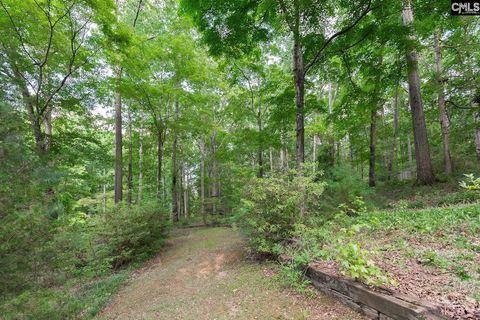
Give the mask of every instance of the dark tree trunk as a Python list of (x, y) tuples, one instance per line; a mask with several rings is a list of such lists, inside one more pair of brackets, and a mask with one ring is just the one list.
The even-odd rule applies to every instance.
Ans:
[(377, 114), (376, 110), (372, 110), (371, 112), (370, 135), (370, 146), (369, 169), (369, 186), (374, 187), (376, 184), (375, 163), (376, 161), (376, 147), (377, 139), (376, 128)]
[(439, 35), (438, 33), (435, 33), (435, 49), (436, 71), (436, 77), (438, 88), (438, 101), (439, 113), (441, 128), (443, 147), (443, 155), (444, 173), (449, 176), (452, 172), (452, 163), (449, 145), (449, 135), (450, 121), (447, 114), (446, 107), (444, 88), (444, 82), (442, 76), (442, 58)]
[(139, 139), (139, 166), (138, 185), (137, 200), (137, 204), (141, 203), (143, 188), (143, 120), (144, 122), (143, 116), (143, 112), (141, 112), (140, 124)]
[(200, 187), (201, 207), (201, 213), (204, 225), (205, 223), (206, 225), (206, 220), (205, 199), (205, 144), (202, 140), (200, 143), (201, 162), (200, 169)]
[(388, 160), (387, 170), (388, 172), (388, 177), (389, 181), (394, 175), (393, 172), (393, 168), (395, 160), (396, 150), (397, 141), (398, 121), (398, 86), (396, 86), (395, 90), (395, 94), (393, 102), (393, 132), (391, 149), (391, 153)]
[(188, 219), (189, 214), (188, 213), (188, 169), (185, 168), (185, 164), (183, 163), (182, 162), (182, 166), (183, 188), (183, 203), (184, 211), (183, 209), (185, 219)]
[(184, 218), (184, 208), (183, 204), (184, 200), (184, 172), (183, 161), (180, 161), (179, 175), (180, 179), (179, 183), (178, 202), (179, 215), (179, 219), (181, 219), (183, 216)]
[(350, 133), (348, 134), (349, 146), (349, 156), (352, 169), (354, 168), (354, 155), (353, 148), (352, 137)]
[(164, 142), (163, 135), (163, 128), (159, 127), (158, 129), (157, 127), (157, 164), (156, 191), (156, 196), (158, 201), (160, 201), (162, 197), (162, 173), (163, 151)]
[[(429, 152), (429, 146), (421, 93), (417, 53), (414, 45), (410, 45), (407, 49), (406, 57), (408, 73), (409, 93), (409, 98), (412, 116), (412, 122), (414, 137), (415, 152), (417, 171), (417, 184), (426, 185), (434, 184), (435, 180)], [(403, 12), (404, 23), (407, 27), (411, 25), (413, 21), (413, 15), (412, 10), (409, 4), (404, 7)], [(415, 39), (412, 35), (408, 41), (412, 43)]]
[(213, 198), (212, 205), (212, 214), (215, 215), (217, 210), (217, 170), (216, 149), (216, 132), (214, 132), (211, 139), (212, 151), (212, 159), (211, 180), (211, 197)]
[(120, 88), (122, 69), (118, 67), (117, 74), (117, 85), (114, 99), (115, 109), (115, 187), (114, 185), (115, 193), (115, 198), (114, 196), (115, 203), (121, 202), (123, 198), (123, 158), (122, 160), (123, 155), (122, 148), (123, 148), (122, 139), (122, 106)]
[(259, 110), (257, 114), (257, 121), (259, 140), (258, 161), (259, 170), (258, 172), (258, 176), (259, 178), (263, 178), (264, 174), (264, 162), (263, 143), (263, 138), (262, 133), (263, 135), (262, 129), (263, 131), (262, 124), (262, 118), (261, 120), (262, 115), (260, 110), (261, 110), (259, 105)]
[[(178, 129), (174, 128), (173, 136), (172, 151), (172, 215), (174, 223), (179, 221), (178, 201), (177, 190), (177, 161), (176, 155), (177, 149), (177, 130)], [(178, 103), (178, 99), (175, 103), (175, 118), (177, 121), (179, 112)]]
[(263, 178), (264, 174), (264, 159), (263, 150), (259, 150), (258, 155), (258, 163), (259, 169), (258, 176), (259, 178)]
[(296, 98), (296, 161), (298, 173), (301, 174), (304, 161), (304, 94), (305, 87), (304, 89), (305, 80), (304, 69), (303, 54), (301, 44), (299, 39), (295, 39), (293, 51), (294, 75)]
[(128, 188), (127, 199), (127, 203), (130, 204), (132, 203), (133, 181), (133, 151), (132, 130), (132, 123), (131, 110), (132, 109), (128, 108), (128, 119), (129, 123), (128, 132), (129, 145), (128, 146), (128, 167), (127, 184)]

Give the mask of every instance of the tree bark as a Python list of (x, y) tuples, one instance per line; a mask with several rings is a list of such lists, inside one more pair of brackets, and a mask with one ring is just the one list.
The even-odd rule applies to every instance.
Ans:
[[(177, 151), (177, 129), (178, 128), (174, 127), (173, 135), (172, 150), (172, 217), (174, 222), (178, 222), (179, 220), (178, 200), (177, 191), (177, 159), (176, 155)], [(175, 103), (175, 120), (178, 120), (179, 108), (178, 103), (178, 99)]]
[[(410, 44), (407, 49), (406, 57), (408, 73), (409, 93), (409, 98), (412, 116), (412, 124), (413, 128), (417, 173), (417, 184), (426, 185), (434, 184), (435, 180), (429, 152), (429, 145), (426, 128), (420, 84), (417, 53), (414, 45)], [(413, 13), (409, 1), (407, 0), (403, 9), (403, 16), (404, 24), (410, 28), (413, 21)], [(415, 41), (415, 37), (412, 34), (407, 41), (411, 42)]]
[(350, 133), (348, 133), (349, 147), (349, 155), (351, 167), (353, 170), (354, 166), (354, 156), (353, 147), (352, 138)]
[[(335, 165), (336, 160), (335, 153), (336, 155), (335, 148), (335, 141), (333, 135), (333, 130), (331, 127), (331, 123), (328, 124), (329, 131), (328, 138), (328, 142), (330, 146), (330, 153), (331, 161), (332, 165)], [(330, 81), (328, 88), (329, 88), (328, 95), (328, 115), (330, 116), (332, 113), (333, 109), (333, 105), (336, 97), (336, 93), (335, 93), (331, 82)]]
[(129, 141), (128, 150), (128, 164), (127, 185), (128, 189), (127, 194), (127, 203), (130, 204), (132, 203), (133, 181), (133, 151), (132, 130), (132, 122), (131, 109), (129, 106), (128, 111), (128, 137)]
[[(106, 185), (106, 181), (104, 181), (102, 185), (102, 212), (105, 213), (106, 211), (106, 204), (107, 200), (106, 195), (106, 190), (107, 186)], [(103, 179), (106, 179), (106, 169), (103, 169)]]
[(204, 141), (201, 141), (200, 144), (201, 161), (200, 168), (200, 187), (201, 207), (201, 213), (204, 225), (205, 223), (206, 225), (206, 220), (205, 199), (205, 145)]
[(394, 164), (395, 160), (396, 150), (397, 141), (398, 121), (398, 84), (395, 89), (395, 92), (393, 102), (393, 134), (392, 139), (391, 152), (388, 161), (387, 169), (388, 173), (388, 180), (389, 180), (394, 176), (393, 171)]
[(184, 215), (185, 219), (188, 219), (189, 214), (188, 213), (188, 171), (185, 167), (185, 164), (182, 164), (183, 176), (183, 197)]
[(280, 162), (280, 169), (283, 170), (284, 168), (284, 161), (285, 163), (284, 157), (285, 159), (284, 154), (284, 152), (283, 145), (281, 149), (280, 150), (280, 155), (279, 153), (280, 160), (279, 158)]
[(162, 198), (162, 174), (163, 154), (164, 144), (163, 129), (164, 128), (161, 127), (157, 128), (157, 161), (156, 182), (156, 197), (159, 202)]
[(216, 132), (214, 132), (211, 138), (212, 152), (212, 163), (211, 178), (212, 182), (211, 183), (212, 189), (211, 189), (213, 201), (212, 202), (212, 214), (214, 215), (216, 214), (217, 204), (217, 171), (216, 150)]
[(444, 88), (444, 81), (442, 77), (442, 56), (440, 42), (440, 37), (438, 31), (435, 34), (435, 53), (436, 79), (438, 87), (438, 99), (439, 115), (442, 135), (443, 155), (444, 173), (449, 176), (452, 172), (452, 163), (449, 144), (449, 135), (450, 121), (447, 114), (446, 107)]
[(374, 110), (371, 111), (370, 134), (370, 146), (369, 169), (369, 186), (373, 188), (376, 184), (375, 170), (376, 154), (376, 147), (377, 139), (376, 126), (377, 116), (376, 105), (374, 109)]
[(115, 194), (114, 199), (115, 203), (121, 202), (123, 198), (123, 156), (122, 129), (122, 103), (121, 98), (120, 87), (122, 72), (122, 68), (118, 67), (117, 70), (117, 81), (115, 95), (114, 99), (115, 111), (115, 187), (114, 185)]
[(299, 176), (301, 175), (304, 161), (304, 101), (305, 87), (304, 89), (305, 82), (304, 67), (302, 47), (300, 42), (299, 35), (295, 35), (293, 54), (295, 90), (296, 94), (296, 164)]
[(139, 137), (139, 170), (138, 183), (137, 204), (140, 204), (141, 202), (143, 190), (143, 113), (141, 112), (140, 124)]
[(183, 161), (180, 161), (179, 178), (180, 176), (179, 191), (178, 198), (179, 218), (185, 218), (184, 213), (185, 213), (184, 210), (184, 165)]
[(273, 152), (271, 146), (269, 149), (269, 160), (270, 168), (270, 172), (273, 172)]
[(46, 111), (43, 119), (45, 130), (44, 129), (45, 135), (45, 144), (44, 148), (46, 152), (50, 149), (52, 142), (52, 136), (53, 132), (52, 123), (52, 109), (50, 106)]
[(480, 112), (473, 112), (474, 122), (476, 126), (474, 133), (474, 139), (476, 152), (477, 160), (480, 164)]
[(262, 118), (261, 107), (259, 104), (257, 115), (257, 121), (259, 140), (258, 161), (259, 168), (258, 175), (259, 178), (263, 178), (264, 174), (264, 162), (263, 141), (263, 131), (262, 133), (263, 128), (262, 123)]

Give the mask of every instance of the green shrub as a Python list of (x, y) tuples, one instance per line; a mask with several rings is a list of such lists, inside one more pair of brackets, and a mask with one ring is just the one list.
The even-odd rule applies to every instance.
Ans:
[(460, 182), (460, 186), (465, 189), (470, 190), (480, 190), (480, 176), (479, 178), (475, 178), (473, 174), (465, 174), (465, 180)]
[[(312, 176), (299, 177), (292, 171), (275, 177), (261, 178), (254, 179), (246, 186), (241, 210), (242, 218), (240, 224), (249, 236), (250, 245), (253, 250), (260, 253), (278, 255), (282, 250), (282, 244), (291, 241), (296, 224), (302, 222), (309, 217), (317, 213), (324, 188), (324, 184), (320, 182), (315, 182)], [(302, 217), (301, 209), (304, 205), (304, 212)]]
[(115, 289), (114, 285), (99, 286), (103, 278), (108, 278), (126, 264), (142, 260), (158, 250), (166, 237), (169, 226), (168, 210), (160, 207), (156, 201), (146, 201), (140, 206), (119, 206), (109, 210), (104, 214), (88, 215), (82, 212), (65, 214), (55, 219), (39, 206), (25, 211), (14, 211), (2, 220), (0, 228), (0, 289), (2, 296), (11, 297), (0, 302), (0, 314), (6, 314), (5, 318), (65, 319), (72, 318), (89, 306), (95, 305), (94, 301), (80, 305), (74, 303), (78, 298), (73, 297), (82, 286), (77, 285), (69, 289), (68, 284), (72, 282), (81, 284), (94, 278), (99, 287), (93, 291), (99, 289), (103, 295)]
[(366, 227), (366, 225), (352, 225), (349, 229), (342, 228), (338, 234), (336, 239), (336, 243), (334, 249), (334, 259), (339, 263), (344, 274), (348, 274), (355, 280), (363, 280), (368, 284), (384, 284), (388, 282), (394, 284), (394, 282), (369, 258), (370, 252), (361, 248), (361, 245), (353, 240), (353, 236), (360, 231), (361, 228)]
[(340, 212), (343, 214), (350, 216), (356, 216), (362, 213), (365, 213), (367, 210), (366, 204), (362, 197), (357, 196), (355, 198), (350, 205), (343, 203), (339, 205)]

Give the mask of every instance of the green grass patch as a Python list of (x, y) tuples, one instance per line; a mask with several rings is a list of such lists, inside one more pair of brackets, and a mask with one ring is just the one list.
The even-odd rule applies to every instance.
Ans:
[(26, 290), (19, 295), (6, 300), (0, 307), (0, 312), (2, 315), (2, 319), (36, 319), (40, 320), (73, 319), (93, 319), (99, 312), (104, 305), (130, 275), (131, 269), (112, 274), (82, 283), (78, 278), (76, 281), (71, 281), (63, 287), (59, 288), (43, 288)]

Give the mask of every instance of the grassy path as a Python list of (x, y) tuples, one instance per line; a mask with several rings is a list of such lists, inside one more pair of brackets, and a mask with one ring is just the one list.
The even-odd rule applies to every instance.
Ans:
[(184, 320), (195, 319), (361, 319), (361, 317), (346, 307), (318, 293), (306, 294), (301, 295), (282, 287), (275, 276), (276, 266), (271, 263), (261, 263), (250, 261), (246, 258), (242, 238), (233, 230), (225, 228), (180, 230), (167, 244), (165, 250), (132, 275), (126, 284), (120, 291), (100, 313), (100, 319), (180, 319)]

